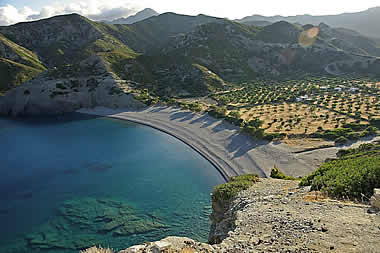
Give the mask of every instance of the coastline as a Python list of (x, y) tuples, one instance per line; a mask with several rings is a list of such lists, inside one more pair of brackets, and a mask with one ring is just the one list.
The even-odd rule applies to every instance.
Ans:
[[(210, 117), (206, 113), (202, 114), (198, 114), (179, 108), (175, 108), (163, 106), (153, 106), (141, 110), (119, 109), (112, 109), (101, 107), (97, 107), (90, 109), (81, 109), (76, 112), (87, 114), (133, 122), (153, 128), (176, 138), (190, 147), (211, 163), (220, 173), (226, 181), (232, 176), (253, 173), (257, 174), (261, 177), (269, 177), (271, 169), (275, 164), (286, 174), (295, 177), (302, 177), (311, 173), (328, 158), (335, 158), (339, 148), (334, 147), (297, 153), (297, 147), (293, 147), (283, 143), (278, 143), (256, 140), (252, 138), (244, 133), (240, 132), (238, 127), (232, 125), (227, 122)], [(354, 143), (355, 146), (361, 143)]]

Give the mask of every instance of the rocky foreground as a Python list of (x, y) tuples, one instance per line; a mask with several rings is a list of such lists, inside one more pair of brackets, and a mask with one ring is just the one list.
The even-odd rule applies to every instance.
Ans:
[(359, 204), (328, 199), (318, 192), (309, 192), (307, 188), (298, 188), (298, 182), (269, 179), (262, 179), (252, 187), (241, 193), (230, 202), (213, 202), (212, 226), (209, 240), (213, 245), (197, 242), (189, 238), (169, 237), (157, 242), (134, 246), (118, 253), (144, 252), (329, 252), (380, 252), (380, 213), (372, 209), (369, 205)]

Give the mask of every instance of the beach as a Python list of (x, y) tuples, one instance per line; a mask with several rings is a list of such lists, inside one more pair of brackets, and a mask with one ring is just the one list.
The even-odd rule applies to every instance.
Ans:
[[(261, 177), (269, 177), (271, 169), (275, 165), (283, 172), (287, 175), (295, 177), (303, 177), (313, 172), (327, 159), (336, 158), (337, 147), (333, 147), (301, 152), (299, 147), (293, 146), (280, 142), (272, 142), (257, 140), (240, 131), (238, 127), (234, 126), (229, 123), (222, 120), (210, 117), (207, 113), (199, 114), (180, 108), (176, 108), (164, 106), (154, 106), (140, 110), (118, 109), (112, 109), (101, 107), (97, 107), (89, 109), (81, 109), (76, 112), (104, 117), (125, 120), (152, 127), (173, 136), (188, 145), (211, 163), (222, 175), (227, 181), (229, 177), (239, 175), (252, 173), (257, 174)], [(357, 142), (351, 146), (357, 146), (362, 142)]]

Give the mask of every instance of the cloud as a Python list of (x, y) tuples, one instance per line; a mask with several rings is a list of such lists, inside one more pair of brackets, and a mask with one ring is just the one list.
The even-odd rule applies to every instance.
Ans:
[(127, 3), (123, 0), (110, 0), (106, 1), (102, 0), (88, 0), (86, 1), (44, 6), (38, 11), (35, 11), (28, 7), (26, 7), (19, 9), (9, 4), (0, 7), (0, 25), (9, 25), (20, 22), (37, 20), (58, 15), (77, 13), (96, 21), (101, 20), (113, 20), (119, 18), (128, 16), (137, 12), (138, 9), (133, 5)]
[(22, 9), (18, 9), (11, 5), (6, 5), (2, 7), (0, 7), (0, 25), (9, 25), (14, 23), (26, 21), (28, 16), (35, 15), (36, 13), (31, 9), (27, 7), (25, 7)]

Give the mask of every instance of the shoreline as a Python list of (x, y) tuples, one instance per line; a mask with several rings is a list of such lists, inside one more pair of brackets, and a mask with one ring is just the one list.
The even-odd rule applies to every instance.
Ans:
[[(200, 155), (210, 163), (216, 169), (226, 182), (230, 181), (228, 176), (225, 172), (219, 165), (219, 164), (214, 161), (211, 157), (195, 146), (185, 140), (181, 137), (177, 135), (162, 128), (157, 127), (153, 125), (139, 120), (133, 119), (123, 118), (110, 115), (112, 116), (106, 116), (106, 117), (118, 120), (126, 121), (130, 122), (149, 127), (164, 133), (177, 139), (183, 143), (188, 146)], [(82, 113), (84, 112), (80, 112), (78, 113)]]
[[(179, 140), (191, 148), (213, 165), (227, 182), (231, 176), (236, 176), (244, 174), (257, 174), (261, 177), (265, 178), (270, 176), (271, 169), (275, 164), (284, 174), (295, 177), (303, 177), (312, 173), (327, 159), (336, 158), (336, 153), (340, 148), (334, 147), (307, 151), (299, 153), (299, 148), (283, 143), (272, 142), (256, 140), (240, 131), (238, 127), (232, 125), (222, 120), (213, 118), (206, 114), (198, 114), (179, 108), (175, 108), (164, 106), (153, 106), (141, 110), (119, 109), (114, 109), (99, 107), (88, 109), (83, 108), (76, 112), (80, 113), (128, 121), (150, 127), (169, 135)], [(357, 146), (361, 144), (360, 141), (352, 146)]]

